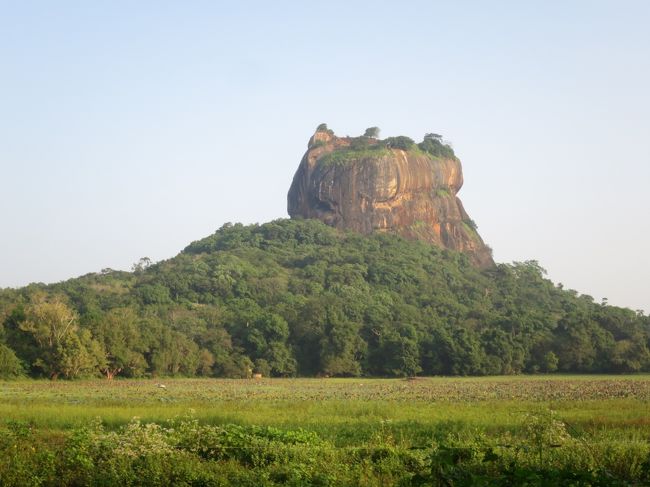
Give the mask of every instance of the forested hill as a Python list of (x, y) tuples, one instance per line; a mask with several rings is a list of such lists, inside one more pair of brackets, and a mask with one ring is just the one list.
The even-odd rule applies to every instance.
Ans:
[(445, 374), (511, 374), (523, 372), (632, 372), (650, 369), (650, 317), (630, 310), (594, 303), (592, 299), (552, 284), (536, 262), (504, 264), (480, 272), (465, 255), (394, 235), (343, 233), (314, 220), (280, 220), (262, 225), (226, 225), (209, 237), (191, 244), (176, 257), (151, 265), (144, 259), (133, 273), (107, 270), (53, 285), (34, 284), (19, 290), (0, 290), (0, 374), (6, 377), (21, 373), (49, 377), (174, 375), (244, 377), (254, 372), (275, 376), (359, 376), (399, 376)]

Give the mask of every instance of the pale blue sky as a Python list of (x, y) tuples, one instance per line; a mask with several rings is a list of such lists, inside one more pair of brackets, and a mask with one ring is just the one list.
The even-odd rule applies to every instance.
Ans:
[(340, 135), (357, 135), (377, 124), (385, 136), (405, 134), (419, 140), (425, 132), (439, 132), (452, 142), (463, 163), (466, 183), (459, 195), (500, 262), (537, 258), (556, 282), (614, 304), (650, 310), (650, 192), (650, 2), (643, 1), (381, 2), (200, 2), (126, 1), (98, 2), (0, 1), (0, 161), (2, 225), (0, 244), (0, 286), (18, 286), (34, 281), (53, 282), (108, 267), (126, 269), (143, 255), (158, 260), (173, 256), (191, 241), (209, 235), (225, 222), (262, 222), (286, 216), (286, 192), (315, 125), (324, 121)]

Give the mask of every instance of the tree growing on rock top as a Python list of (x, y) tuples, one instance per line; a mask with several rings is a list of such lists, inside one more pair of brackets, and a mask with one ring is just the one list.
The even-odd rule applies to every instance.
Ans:
[(379, 127), (373, 126), (375, 127), (370, 127), (366, 129), (364, 133), (364, 137), (378, 138), (380, 131)]
[(433, 140), (442, 141), (443, 136), (439, 134), (435, 133), (428, 133), (424, 135), (424, 140), (428, 140), (426, 139)]

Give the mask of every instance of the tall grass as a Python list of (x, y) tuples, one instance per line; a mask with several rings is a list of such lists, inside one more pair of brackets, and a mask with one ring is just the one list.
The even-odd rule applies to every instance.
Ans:
[[(58, 382), (34, 381), (0, 382), (0, 449), (5, 459), (0, 465), (0, 485), (55, 484), (68, 474), (70, 484), (92, 482), (94, 473), (83, 468), (83, 460), (113, 470), (117, 484), (138, 484), (132, 470), (146, 472), (162, 486), (172, 477), (196, 473), (221, 482), (249, 481), (256, 485), (305, 485), (307, 481), (324, 485), (383, 485), (449, 482), (453, 485), (473, 485), (467, 479), (484, 478), (487, 484), (518, 485), (516, 478), (521, 472), (545, 482), (570, 481), (577, 485), (597, 485), (602, 477), (610, 482), (644, 482), (650, 470), (650, 376), (569, 376), (543, 377), (438, 378), (412, 380), (320, 379), (224, 380), (202, 379), (166, 379), (162, 388), (155, 380)], [(217, 451), (224, 438), (238, 438), (243, 449), (251, 441), (274, 459), (269, 463), (252, 465), (235, 456), (202, 457), (200, 452), (179, 447), (174, 425), (190, 421), (194, 437), (211, 437), (209, 451)], [(123, 445), (131, 434), (141, 438), (154, 434), (150, 442), (163, 450), (144, 451), (145, 466), (128, 457), (110, 458), (99, 448), (111, 442)], [(171, 458), (188, 468), (180, 473), (164, 467)], [(313, 438), (296, 446), (289, 438)], [(73, 449), (80, 449), (75, 460), (69, 457)], [(570, 480), (576, 471), (585, 478)], [(216, 472), (231, 472), (222, 478)], [(269, 452), (282, 450), (280, 457)], [(41, 472), (30, 481), (32, 472)]]

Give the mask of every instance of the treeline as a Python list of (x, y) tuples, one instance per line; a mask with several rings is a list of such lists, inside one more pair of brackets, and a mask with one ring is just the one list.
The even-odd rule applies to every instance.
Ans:
[(73, 377), (96, 375), (127, 377), (176, 375), (191, 376), (246, 377), (255, 372), (268, 376), (350, 376), (475, 375), (549, 372), (624, 373), (650, 370), (650, 317), (636, 311), (595, 303), (592, 298), (554, 285), (535, 261), (501, 265), (486, 271), (475, 270), (464, 255), (384, 233), (368, 236), (339, 232), (317, 221), (280, 220), (262, 225), (225, 225), (212, 236), (193, 243), (176, 257), (152, 265), (144, 258), (132, 273), (107, 270), (53, 285), (34, 284), (18, 290), (0, 290), (0, 376)]

